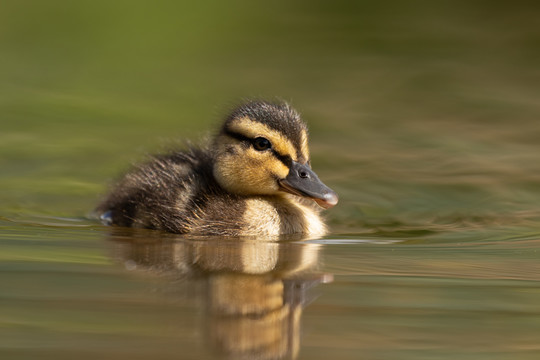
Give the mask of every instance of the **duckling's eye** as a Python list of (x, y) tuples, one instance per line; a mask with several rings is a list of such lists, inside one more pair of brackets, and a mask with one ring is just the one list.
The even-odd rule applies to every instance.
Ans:
[(253, 145), (255, 149), (259, 151), (263, 151), (271, 148), (271, 144), (270, 141), (265, 138), (261, 137), (258, 137), (253, 140)]

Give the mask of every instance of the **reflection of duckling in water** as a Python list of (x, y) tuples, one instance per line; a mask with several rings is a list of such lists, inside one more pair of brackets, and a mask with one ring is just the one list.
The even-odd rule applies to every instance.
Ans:
[[(128, 268), (165, 274), (182, 275), (181, 279), (195, 288), (204, 289), (202, 293), (206, 306), (205, 329), (207, 339), (220, 354), (232, 359), (291, 359), (297, 356), (300, 346), (300, 325), (303, 309), (310, 300), (309, 289), (319, 283), (332, 281), (332, 275), (315, 272), (318, 266), (320, 245), (315, 243), (253, 241), (238, 239), (209, 238), (202, 240), (192, 240), (184, 239), (180, 241), (161, 236), (157, 238), (138, 238), (141, 234), (120, 233), (127, 230), (116, 229), (117, 236), (113, 236), (115, 258), (126, 264)], [(191, 292), (183, 290), (182, 297)]]
[(158, 156), (126, 175), (97, 210), (105, 223), (126, 226), (164, 230), (175, 233), (187, 233), (197, 235), (275, 235), (299, 233), (314, 235), (325, 235), (326, 228), (319, 215), (319, 209), (310, 199), (326, 209), (338, 203), (337, 194), (322, 183), (311, 169), (306, 125), (302, 122), (297, 112), (284, 103), (250, 102), (235, 109), (226, 119), (219, 133), (211, 144), (204, 148), (193, 148), (188, 151)]

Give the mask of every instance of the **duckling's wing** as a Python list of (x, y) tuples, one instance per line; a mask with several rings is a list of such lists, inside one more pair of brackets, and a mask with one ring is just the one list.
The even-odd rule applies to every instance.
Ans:
[(201, 171), (206, 167), (211, 168), (211, 156), (203, 150), (192, 150), (188, 152), (181, 152), (153, 157), (150, 161), (136, 167), (125, 175), (96, 210), (102, 221), (106, 224), (167, 230), (171, 232), (181, 233), (187, 231), (185, 221), (185, 209), (192, 196), (198, 191), (201, 181), (196, 180), (202, 176)]

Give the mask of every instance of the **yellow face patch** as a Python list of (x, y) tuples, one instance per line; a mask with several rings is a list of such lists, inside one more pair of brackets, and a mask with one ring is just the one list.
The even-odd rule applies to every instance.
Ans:
[[(253, 139), (259, 137), (263, 137), (267, 139), (272, 143), (272, 147), (281, 155), (289, 155), (293, 161), (297, 161), (297, 153), (291, 141), (279, 132), (259, 122), (250, 119), (246, 117), (243, 118), (235, 119), (228, 127), (230, 131), (236, 132)], [(307, 140), (307, 133), (306, 138)]]
[[(309, 154), (307, 146), (307, 133), (305, 129), (301, 129), (300, 136), (300, 149), (295, 148), (292, 141), (280, 132), (264, 124), (246, 117), (240, 117), (232, 120), (227, 126), (226, 132), (218, 137), (216, 143), (218, 149), (213, 171), (216, 179), (220, 185), (232, 193), (244, 195), (267, 195), (281, 193), (278, 180), (285, 179), (291, 170), (279, 157), (290, 157), (292, 161), (304, 163), (309, 160)], [(246, 146), (245, 142), (240, 141), (233, 135), (238, 134), (241, 139), (245, 137), (252, 140), (261, 137), (270, 141), (272, 145), (272, 151), (258, 150), (253, 146)], [(227, 132), (234, 133), (228, 136)]]
[[(216, 158), (216, 162), (214, 166), (214, 175), (221, 185), (233, 193), (246, 195), (251, 194), (274, 194), (278, 192), (279, 188), (276, 178), (286, 178), (290, 169), (270, 153), (257, 151), (252, 148), (244, 148), (238, 145), (232, 145), (236, 150), (232, 152), (224, 151)], [(223, 143), (223, 147), (231, 147), (230, 144)]]

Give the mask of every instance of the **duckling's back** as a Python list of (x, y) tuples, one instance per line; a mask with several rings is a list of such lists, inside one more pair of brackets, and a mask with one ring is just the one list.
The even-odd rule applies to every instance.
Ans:
[[(240, 219), (243, 212), (242, 205), (233, 195), (225, 193), (216, 183), (212, 174), (212, 157), (210, 152), (204, 149), (193, 148), (186, 152), (179, 152), (153, 157), (150, 161), (138, 166), (128, 173), (124, 177), (113, 189), (106, 199), (98, 206), (97, 211), (104, 222), (114, 225), (139, 228), (159, 229), (175, 233), (194, 233), (194, 227), (202, 215), (204, 208), (204, 217), (211, 216), (217, 218), (223, 215), (230, 220), (218, 229), (203, 229), (197, 224), (198, 232), (229, 234), (233, 235), (237, 233), (240, 226), (237, 221), (231, 221), (235, 212)], [(228, 214), (207, 214), (220, 208)], [(208, 207), (208, 201), (212, 201), (213, 205)]]

